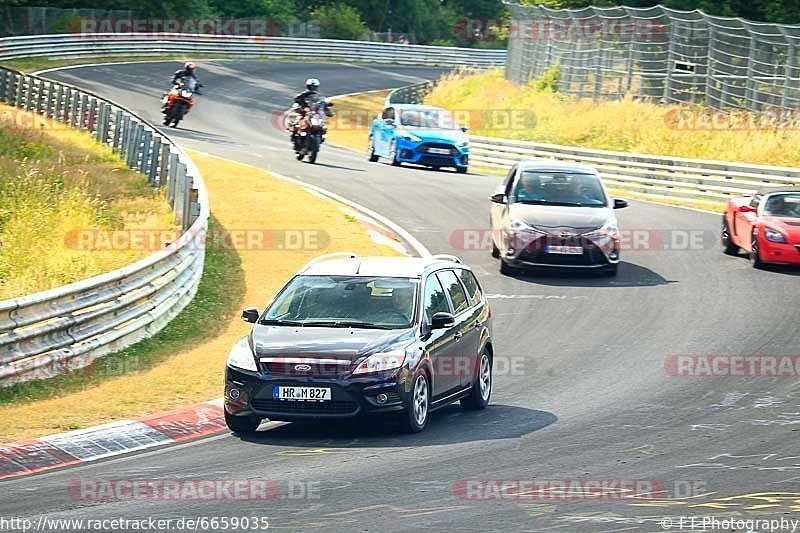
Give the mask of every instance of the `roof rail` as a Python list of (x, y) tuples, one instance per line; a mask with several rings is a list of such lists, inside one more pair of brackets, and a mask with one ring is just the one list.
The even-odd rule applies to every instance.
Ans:
[(453, 262), (463, 264), (463, 263), (457, 256), (449, 254), (436, 254), (428, 257), (433, 260), (441, 260)]
[(356, 253), (350, 252), (335, 252), (333, 253), (325, 254), (313, 259), (310, 261), (300, 269), (300, 273), (306, 270), (313, 265), (322, 262), (339, 258), (355, 258), (359, 257)]

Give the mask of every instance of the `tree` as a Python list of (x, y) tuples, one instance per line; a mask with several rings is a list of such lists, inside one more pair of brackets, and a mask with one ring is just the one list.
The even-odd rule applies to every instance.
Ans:
[(316, 19), (320, 24), (321, 36), (325, 38), (359, 40), (366, 39), (368, 32), (368, 28), (362, 19), (358, 10), (351, 6), (340, 2), (334, 4), (319, 7), (312, 12), (312, 18)]

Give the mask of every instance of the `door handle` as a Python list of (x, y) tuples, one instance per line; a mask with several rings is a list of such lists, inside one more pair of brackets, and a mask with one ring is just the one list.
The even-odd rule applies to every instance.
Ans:
[(456, 331), (454, 335), (455, 340), (457, 341), (461, 339), (463, 335), (464, 334), (460, 331)]

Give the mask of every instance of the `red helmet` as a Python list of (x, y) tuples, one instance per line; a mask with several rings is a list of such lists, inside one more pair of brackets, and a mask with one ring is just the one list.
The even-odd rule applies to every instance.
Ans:
[(190, 71), (194, 71), (196, 67), (195, 63), (191, 62), (187, 62), (184, 66), (184, 69)]

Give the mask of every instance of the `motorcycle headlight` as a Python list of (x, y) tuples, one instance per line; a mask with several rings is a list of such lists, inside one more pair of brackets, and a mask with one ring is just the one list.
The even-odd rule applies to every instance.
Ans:
[(315, 126), (319, 126), (322, 124), (322, 120), (320, 118), (316, 117), (312, 117), (310, 121), (311, 125)]
[(608, 221), (601, 227), (597, 229), (590, 232), (584, 234), (585, 237), (593, 238), (597, 238), (608, 237), (614, 239), (619, 238), (619, 229), (615, 221)]
[(353, 372), (354, 375), (366, 374), (380, 372), (397, 369), (401, 367), (405, 359), (405, 351), (394, 351), (396, 352), (379, 353), (368, 356), (365, 360), (361, 362)]
[(182, 92), (181, 90), (181, 96), (184, 98), (189, 98), (193, 95), (192, 94), (191, 92), (187, 90), (183, 90)]
[(251, 371), (257, 371), (257, 368), (254, 356), (248, 342), (248, 337), (245, 337), (234, 345), (229, 354), (227, 361), (228, 366)]
[(765, 236), (768, 241), (778, 243), (786, 243), (787, 241), (785, 236), (779, 231), (772, 228), (765, 228), (764, 233), (765, 231)]

